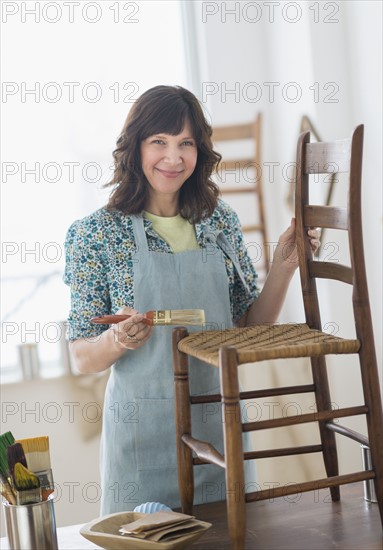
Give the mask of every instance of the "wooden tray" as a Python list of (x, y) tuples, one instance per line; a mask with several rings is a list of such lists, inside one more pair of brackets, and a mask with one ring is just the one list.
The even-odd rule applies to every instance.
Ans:
[(212, 524), (206, 522), (198, 521), (203, 529), (197, 532), (182, 536), (167, 542), (157, 542), (139, 539), (125, 535), (119, 534), (119, 530), (122, 525), (132, 522), (147, 515), (142, 513), (132, 512), (120, 512), (95, 519), (91, 522), (83, 526), (80, 530), (80, 534), (85, 538), (104, 549), (111, 550), (180, 550), (188, 547), (205, 533), (210, 528)]

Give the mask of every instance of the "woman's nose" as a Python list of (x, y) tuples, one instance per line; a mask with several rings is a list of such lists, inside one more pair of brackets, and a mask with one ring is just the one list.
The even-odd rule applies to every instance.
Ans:
[(176, 165), (182, 162), (182, 157), (181, 152), (178, 147), (168, 147), (165, 153), (165, 157), (164, 160), (170, 164)]

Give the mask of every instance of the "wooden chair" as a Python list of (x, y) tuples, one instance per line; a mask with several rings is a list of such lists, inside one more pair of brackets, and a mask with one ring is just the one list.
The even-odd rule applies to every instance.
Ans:
[[(245, 195), (253, 204), (255, 218), (258, 222), (254, 224), (242, 224), (242, 231), (246, 234), (255, 233), (260, 236), (260, 257), (256, 264), (260, 281), (265, 279), (270, 266), (270, 256), (269, 252), (263, 194), (262, 155), (262, 116), (260, 112), (252, 123), (214, 127), (212, 139), (219, 152), (222, 142), (235, 142), (240, 144), (242, 149), (245, 144), (245, 140), (252, 140), (252, 153), (248, 155), (236, 155), (228, 160), (224, 154), (218, 170), (220, 175), (217, 179), (223, 197), (230, 202), (230, 198), (226, 199), (225, 195)], [(223, 176), (237, 171), (241, 181), (238, 186), (228, 186), (222, 185)], [(253, 168), (253, 174), (247, 179), (248, 170)], [(240, 210), (238, 210), (239, 217), (242, 218)], [(249, 181), (247, 186), (244, 180)]]
[[(191, 513), (193, 502), (193, 465), (212, 463), (225, 469), (226, 482), (227, 520), (233, 548), (243, 549), (245, 541), (245, 502), (283, 496), (330, 487), (332, 501), (340, 500), (339, 485), (373, 479), (382, 518), (383, 514), (383, 415), (366, 278), (362, 236), (361, 203), (361, 177), (363, 138), (363, 125), (356, 128), (351, 138), (331, 143), (310, 143), (310, 132), (305, 132), (299, 136), (297, 156), (296, 214), (298, 248), (302, 289), (306, 320), (305, 324), (264, 325), (218, 331), (193, 332), (189, 335), (184, 327), (174, 329), (173, 336), (176, 422), (180, 496), (184, 513)], [(327, 477), (293, 485), (244, 494), (244, 460), (305, 454), (303, 453), (322, 453)], [(285, 387), (240, 391), (238, 380), (238, 365), (272, 359), (292, 358), (307, 357), (311, 358), (312, 383)], [(357, 338), (344, 339), (322, 332), (316, 283), (316, 278), (336, 279), (353, 287), (352, 301)], [(332, 410), (325, 358), (329, 354), (358, 354), (364, 398), (362, 403)], [(321, 441), (316, 444), (243, 453), (242, 433), (246, 432), (313, 422), (318, 423)], [(318, 412), (244, 423), (240, 410), (240, 400), (313, 392)], [(349, 208), (309, 205), (309, 175), (317, 172), (326, 173), (335, 163), (339, 172), (349, 172)], [(314, 260), (305, 233), (310, 226), (336, 228), (348, 232), (351, 267)], [(209, 402), (222, 402), (224, 450), (224, 457), (207, 442), (198, 441), (193, 436), (191, 421), (191, 405)], [(373, 469), (339, 475), (335, 433), (344, 435), (361, 444), (369, 445)], [(213, 396), (189, 396), (188, 356), (194, 356), (220, 370), (221, 393)], [(363, 414), (367, 422), (368, 438), (333, 420)]]

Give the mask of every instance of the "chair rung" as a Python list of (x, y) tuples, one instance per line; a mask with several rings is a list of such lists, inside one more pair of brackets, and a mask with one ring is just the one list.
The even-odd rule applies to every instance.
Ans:
[(330, 430), (345, 436), (358, 442), (363, 445), (369, 446), (369, 439), (362, 434), (342, 425), (338, 424), (330, 423), (326, 423), (326, 428)]
[(191, 396), (190, 397), (190, 404), (204, 404), (208, 403), (221, 402), (221, 394), (209, 394), (211, 395)]
[(329, 411), (323, 411), (311, 413), (268, 420), (243, 423), (242, 428), (243, 432), (253, 431), (263, 429), (267, 429), (279, 427), (328, 420), (335, 418), (345, 417), (366, 414), (368, 411), (368, 407), (364, 406), (358, 406)]
[[(209, 443), (194, 438), (190, 435), (184, 434), (181, 439), (188, 447), (194, 451), (198, 458), (203, 462), (200, 463), (210, 463), (215, 464), (225, 469), (225, 461), (223, 456), (216, 450), (214, 446)], [(197, 464), (199, 462), (194, 462)]]
[(267, 458), (272, 457), (278, 457), (294, 455), (311, 453), (318, 452), (322, 452), (322, 445), (310, 445), (297, 447), (275, 449), (259, 451), (244, 452), (244, 460)]
[(255, 161), (253, 156), (253, 158), (246, 158), (235, 160), (222, 160), (217, 169), (218, 173), (222, 171), (224, 172), (229, 171), (239, 170), (245, 168), (256, 168), (256, 169), (260, 168)]
[[(297, 394), (315, 392), (315, 387), (312, 383), (307, 385), (302, 385), (282, 387), (250, 391), (240, 392), (240, 398), (241, 400), (262, 398), (267, 397), (283, 395), (290, 395)], [(212, 395), (192, 396), (190, 398), (190, 404), (203, 404), (217, 402), (221, 402), (221, 394), (210, 394)]]
[(312, 384), (308, 384), (306, 385), (302, 385), (281, 387), (241, 392), (240, 395), (240, 399), (250, 399), (268, 397), (272, 396), (287, 395), (306, 393), (314, 392), (316, 387)]
[(233, 140), (246, 139), (254, 137), (254, 124), (245, 123), (233, 126), (225, 126), (217, 127), (213, 128), (213, 134), (212, 138), (214, 142)]
[(242, 227), (242, 231), (245, 232), (253, 232), (258, 231), (262, 232), (264, 231), (264, 227), (260, 225), (254, 224), (250, 225), (243, 225)]
[(345, 484), (352, 483), (375, 478), (375, 472), (371, 470), (363, 471), (311, 481), (299, 483), (292, 485), (286, 485), (282, 487), (273, 487), (269, 489), (259, 491), (245, 494), (245, 498), (246, 502), (250, 502), (260, 500), (271, 499), (304, 492), (313, 491)]

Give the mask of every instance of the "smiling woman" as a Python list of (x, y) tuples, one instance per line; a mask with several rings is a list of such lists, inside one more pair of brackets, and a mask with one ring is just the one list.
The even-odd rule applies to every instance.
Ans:
[[(146, 324), (143, 312), (153, 309), (204, 309), (208, 322), (230, 327), (242, 317), (257, 296), (256, 274), (244, 247), (238, 220), (234, 212), (218, 198), (218, 188), (210, 177), (220, 157), (212, 148), (211, 128), (205, 119), (200, 103), (191, 92), (179, 86), (159, 85), (141, 95), (130, 111), (114, 151), (115, 169), (112, 183), (114, 187), (107, 205), (88, 216), (73, 223), (68, 232), (66, 281), (72, 291), (68, 338), (76, 366), (82, 373), (101, 372), (111, 367), (105, 398), (101, 447), (102, 515), (132, 508), (138, 503), (158, 501), (173, 507), (179, 506), (177, 478), (173, 392), (173, 374), (171, 364), (171, 327), (151, 327)], [(202, 406), (194, 421), (201, 436), (215, 432), (214, 441), (218, 449), (223, 450), (220, 414), (212, 415), (207, 423)], [(196, 391), (215, 392), (219, 384), (218, 373), (199, 364), (191, 383)], [(205, 480), (221, 486), (224, 481), (223, 472), (206, 467), (199, 468), (197, 501), (204, 502)], [(111, 326), (91, 324), (92, 317), (126, 312), (131, 318)], [(127, 404), (134, 409), (136, 422), (125, 423), (115, 416), (116, 410), (125, 411)], [(115, 486), (121, 487), (116, 499)]]

